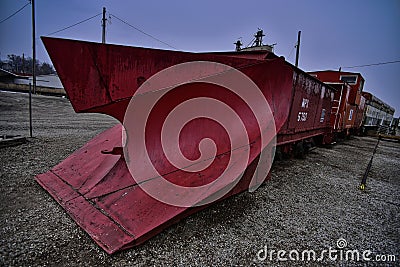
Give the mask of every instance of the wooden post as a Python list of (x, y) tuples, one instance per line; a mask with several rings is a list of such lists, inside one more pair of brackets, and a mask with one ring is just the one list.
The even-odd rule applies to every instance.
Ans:
[(106, 9), (107, 8), (103, 7), (103, 11), (102, 24), (102, 43), (105, 44), (105, 38), (106, 22)]
[(299, 31), (298, 34), (298, 38), (296, 48), (296, 57), (295, 66), (298, 67), (299, 55), (300, 43), (301, 31)]

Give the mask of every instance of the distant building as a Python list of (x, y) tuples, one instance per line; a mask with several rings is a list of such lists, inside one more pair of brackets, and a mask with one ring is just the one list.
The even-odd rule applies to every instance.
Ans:
[(0, 69), (0, 89), (4, 89), (5, 85), (10, 84), (15, 84), (16, 82), (16, 80), (28, 80), (29, 78), (28, 76), (18, 75), (13, 73), (9, 71), (4, 69)]
[[(12, 91), (23, 92), (29, 92), (29, 84), (33, 84), (33, 80), (32, 76), (24, 75), (18, 75), (3, 69), (0, 69), (0, 90)], [(61, 82), (59, 78), (56, 74), (52, 74), (48, 75), (36, 75), (36, 93), (42, 94), (57, 95), (66, 95), (66, 93)]]
[[(45, 87), (59, 89), (63, 89), (63, 86), (57, 74), (50, 74), (48, 75), (37, 75), (36, 78), (36, 85), (41, 87)], [(29, 83), (33, 83), (32, 79), (33, 80), (32, 76), (28, 76), (28, 79), (16, 79), (13, 81), (17, 84), (25, 84), (29, 85)]]
[(368, 127), (369, 126), (388, 126), (386, 127), (392, 126), (393, 116), (395, 112), (395, 109), (378, 98), (370, 93), (366, 92), (362, 93), (366, 100), (366, 106), (364, 120), (364, 126)]

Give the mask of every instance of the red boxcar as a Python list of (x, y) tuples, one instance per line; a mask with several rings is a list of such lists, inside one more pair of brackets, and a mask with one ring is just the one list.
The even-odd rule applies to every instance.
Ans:
[(361, 92), (362, 92), (365, 80), (360, 73), (347, 72), (339, 71), (328, 70), (324, 71), (320, 71), (308, 72), (321, 81), (327, 83), (341, 83), (345, 82), (350, 85), (351, 89), (349, 94), (348, 101), (349, 104), (358, 105), (360, 100)]
[(333, 120), (331, 124), (335, 133), (340, 134), (344, 133), (344, 134), (348, 135), (352, 133), (358, 133), (360, 130), (364, 107), (364, 102), (361, 95), (364, 83), (364, 79), (360, 73), (345, 72), (328, 70), (329, 71), (324, 71), (308, 72), (313, 76), (325, 83), (329, 84), (338, 90), (335, 94), (332, 115)]
[[(329, 143), (331, 140), (332, 127), (331, 129), (331, 115), (332, 105), (335, 91), (335, 88), (323, 83), (317, 79), (288, 63), (290, 65), (293, 71), (293, 87), (290, 106), (291, 106), (290, 114), (285, 124), (278, 133), (277, 141), (278, 145), (291, 144), (300, 142), (304, 140), (308, 141), (312, 138), (317, 137), (318, 142), (325, 143)], [(290, 147), (285, 147), (286, 152)]]

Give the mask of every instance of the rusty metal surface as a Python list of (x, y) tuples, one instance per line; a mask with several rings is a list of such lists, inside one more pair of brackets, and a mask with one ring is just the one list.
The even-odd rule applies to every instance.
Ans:
[[(122, 249), (128, 248), (140, 244), (177, 221), (208, 206), (189, 208), (171, 206), (156, 200), (144, 192), (135, 182), (129, 173), (125, 161), (121, 155), (114, 155), (102, 154), (99, 149), (113, 145), (113, 143), (108, 141), (121, 134), (121, 125), (117, 125), (97, 136), (58, 165), (48, 172), (37, 176), (36, 180), (42, 187), (48, 191), (76, 222), (80, 226), (88, 233), (97, 244), (110, 254)], [(247, 189), (249, 181), (255, 170), (255, 164), (250, 164), (243, 178), (233, 190), (227, 194), (225, 198)], [(92, 169), (98, 163), (102, 164), (100, 169)], [(67, 169), (67, 173), (62, 172)]]
[(293, 87), (291, 97), (289, 98), (290, 104), (290, 114), (287, 120), (278, 133), (277, 140), (277, 145), (287, 144), (317, 136), (329, 135), (332, 131), (331, 124), (332, 101), (334, 96), (335, 90), (331, 87), (324, 84), (298, 69), (290, 65), (293, 72)]
[(126, 103), (142, 83), (153, 75), (164, 69), (180, 63), (192, 61), (206, 61), (217, 62), (241, 69), (257, 63), (265, 55), (254, 57), (251, 52), (249, 56), (241, 57), (220, 55), (216, 53), (192, 53), (113, 45), (108, 45), (88, 42), (42, 37), (45, 46), (56, 69), (69, 98), (76, 112), (96, 112), (108, 114), (122, 122), (126, 107)]
[[(266, 55), (240, 54), (240, 56), (208, 53), (199, 54), (112, 45), (106, 45), (77, 41), (48, 38), (42, 38), (76, 112), (97, 112), (110, 115), (122, 122), (131, 97), (142, 83), (156, 73), (170, 66), (185, 62), (206, 60), (225, 64), (236, 68), (248, 76), (259, 88), (272, 109), (277, 132), (287, 122), (293, 97), (292, 93), (293, 75), (292, 69), (280, 58), (263, 59)], [(120, 124), (96, 137), (48, 172), (37, 176), (37, 180), (65, 209), (71, 216), (102, 248), (111, 253), (139, 244), (185, 216), (205, 207), (181, 207), (169, 205), (159, 201), (146, 194), (131, 176), (124, 157), (119, 149), (122, 145), (122, 129)], [(212, 138), (216, 145), (219, 156), (214, 158), (211, 166), (198, 174), (192, 174), (171, 165), (164, 156), (159, 141), (160, 128), (169, 110), (180, 101), (206, 95), (222, 101), (229, 101), (244, 123), (249, 137), (249, 145), (250, 156), (247, 163), (247, 168), (242, 178), (225, 197), (241, 192), (249, 188), (249, 184), (255, 170), (257, 159), (263, 147), (260, 142), (260, 132), (251, 111), (234, 95), (210, 85), (195, 84), (188, 86), (182, 86), (174, 93), (169, 94), (159, 105), (155, 116), (149, 120), (150, 126), (148, 149), (154, 165), (166, 180), (178, 183), (183, 181), (185, 187), (213, 181), (227, 165), (224, 153), (241, 155), (248, 147), (233, 150), (226, 145), (226, 136), (208, 120), (198, 120), (197, 130), (190, 131), (179, 142), (185, 154), (194, 156), (190, 147), (204, 137)], [(227, 184), (220, 184), (210, 190), (209, 195), (218, 194)], [(148, 176), (145, 181), (151, 183), (158, 180)]]

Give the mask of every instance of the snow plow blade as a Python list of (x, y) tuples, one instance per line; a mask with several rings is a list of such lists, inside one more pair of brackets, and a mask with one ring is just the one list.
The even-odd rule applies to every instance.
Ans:
[[(35, 177), (38, 183), (62, 206), (78, 225), (84, 229), (100, 247), (110, 254), (140, 244), (185, 217), (212, 204), (181, 206), (163, 202), (148, 193), (141, 185), (155, 183), (162, 178), (189, 187), (204, 183), (214, 182), (226, 167), (228, 158), (240, 159), (247, 152), (246, 167), (241, 177), (218, 201), (249, 189), (255, 176), (261, 151), (272, 148), (260, 141), (261, 133), (249, 108), (227, 92), (211, 85), (197, 84), (181, 87), (178, 94), (169, 94), (154, 116), (150, 115), (146, 125), (151, 129), (148, 134), (149, 142), (145, 144), (150, 157), (161, 177), (148, 176), (138, 180), (132, 173), (130, 166), (134, 158), (127, 159), (127, 154), (123, 152), (126, 130), (121, 123), (101, 133), (50, 170)], [(96, 112), (110, 115), (123, 123), (131, 98), (141, 86), (154, 75), (163, 70), (178, 64), (197, 61), (209, 61), (227, 65), (237, 69), (248, 76), (258, 87), (269, 104), (274, 118), (274, 129), (277, 133), (289, 116), (289, 104), (292, 92), (292, 72), (283, 59), (266, 52), (232, 53), (192, 53), (102, 44), (53, 38), (42, 38), (45, 45), (75, 111), (80, 112)], [(179, 144), (183, 154), (195, 160), (199, 158), (199, 141), (206, 137), (215, 141), (216, 155), (212, 158), (209, 166), (200, 172), (190, 173), (169, 163), (161, 145), (162, 136), (159, 129), (163, 124), (173, 103), (195, 98), (200, 90), (203, 97), (206, 93), (222, 101), (232, 101), (230, 105), (242, 120), (248, 135), (248, 144), (240, 147), (231, 147), (226, 145), (228, 139), (218, 126), (206, 119), (199, 120), (195, 127), (182, 128), (183, 136), (179, 138)], [(205, 199), (211, 198), (228, 188), (231, 184), (222, 182), (213, 186)], [(275, 136), (267, 135), (267, 145)], [(264, 106), (254, 108), (263, 110)], [(145, 98), (146, 94), (137, 96)], [(241, 138), (235, 134), (234, 138)], [(266, 177), (259, 177), (261, 181)]]

